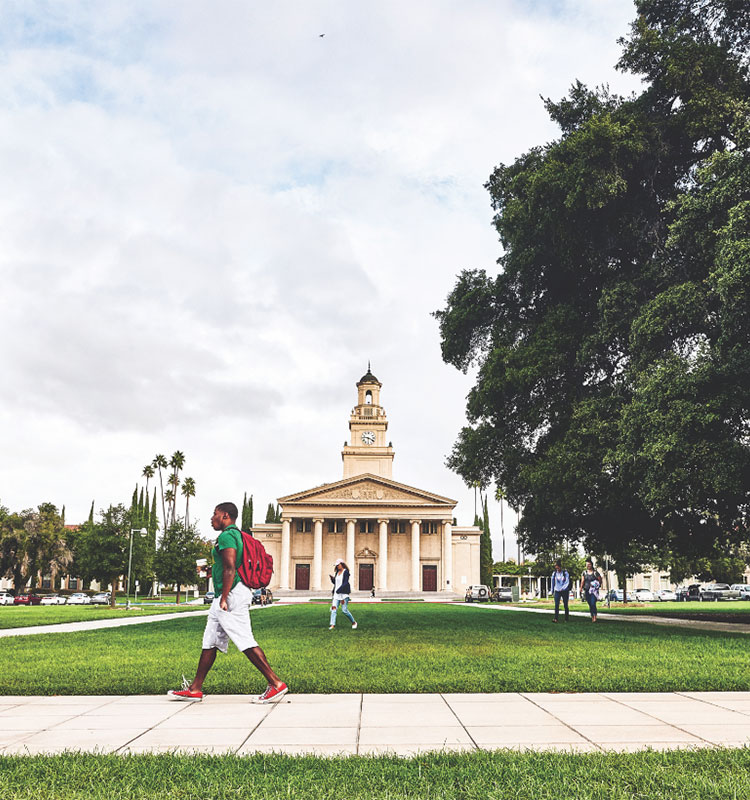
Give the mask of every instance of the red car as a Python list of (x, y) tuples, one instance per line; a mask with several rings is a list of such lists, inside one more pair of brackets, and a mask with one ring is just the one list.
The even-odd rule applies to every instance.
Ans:
[(15, 596), (14, 601), (14, 605), (39, 605), (41, 602), (41, 597), (33, 593), (27, 593)]

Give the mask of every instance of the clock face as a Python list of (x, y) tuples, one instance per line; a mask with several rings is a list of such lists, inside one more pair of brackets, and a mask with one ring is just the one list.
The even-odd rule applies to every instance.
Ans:
[(375, 440), (375, 433), (371, 431), (364, 431), (361, 436), (362, 442), (366, 445), (370, 445), (374, 444)]

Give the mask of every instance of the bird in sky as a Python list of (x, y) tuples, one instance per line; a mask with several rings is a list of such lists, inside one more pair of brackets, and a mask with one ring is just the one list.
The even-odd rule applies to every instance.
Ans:
[(319, 38), (321, 38), (325, 37), (325, 33), (323, 33), (319, 35)]

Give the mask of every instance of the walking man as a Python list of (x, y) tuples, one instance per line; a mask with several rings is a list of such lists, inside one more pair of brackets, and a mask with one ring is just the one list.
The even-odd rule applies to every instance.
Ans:
[(568, 571), (563, 569), (561, 560), (555, 560), (555, 570), (552, 574), (551, 579), (551, 584), (554, 595), (554, 617), (553, 622), (558, 623), (560, 599), (562, 599), (564, 608), (564, 616), (566, 623), (569, 618), (569, 594), (572, 587), (572, 582)]
[(196, 674), (192, 683), (183, 678), (183, 689), (169, 691), (167, 695), (176, 700), (199, 701), (203, 699), (202, 687), (206, 677), (216, 658), (217, 649), (227, 653), (229, 638), (242, 651), (268, 682), (267, 689), (254, 702), (267, 703), (278, 700), (289, 691), (287, 685), (281, 681), (271, 668), (262, 649), (258, 645), (253, 635), (250, 621), (249, 608), (252, 601), (252, 590), (240, 581), (236, 565), (241, 563), (243, 552), (242, 535), (235, 523), (238, 516), (238, 510), (235, 504), (228, 502), (217, 505), (211, 519), (211, 525), (218, 534), (216, 544), (212, 551), (213, 558), (212, 577), (216, 595), (211, 604), (203, 638), (202, 650)]

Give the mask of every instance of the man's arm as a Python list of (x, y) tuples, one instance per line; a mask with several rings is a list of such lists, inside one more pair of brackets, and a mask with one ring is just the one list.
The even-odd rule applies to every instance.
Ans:
[(222, 565), (223, 565), (222, 576), (222, 592), (220, 600), (220, 609), (227, 611), (228, 607), (227, 597), (232, 588), (236, 571), (236, 560), (237, 550), (233, 548), (226, 548), (221, 551)]

